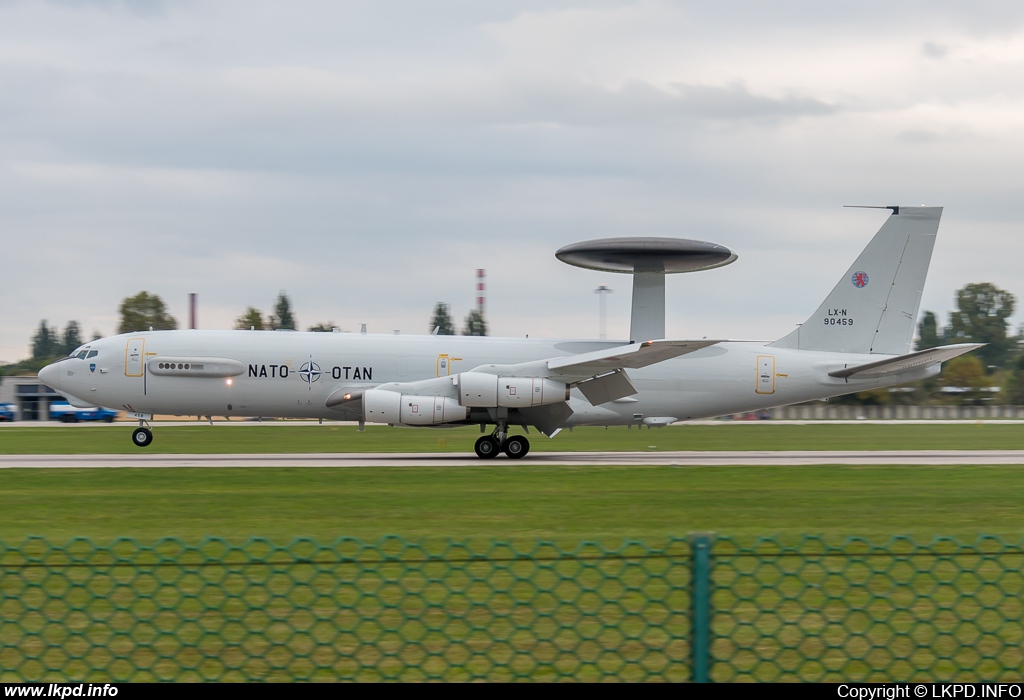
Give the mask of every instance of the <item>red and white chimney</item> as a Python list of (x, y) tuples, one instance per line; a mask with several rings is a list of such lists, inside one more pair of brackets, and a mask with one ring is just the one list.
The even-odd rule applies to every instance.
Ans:
[(485, 295), (485, 269), (477, 269), (476, 273), (477, 281), (476, 290), (477, 288), (477, 311), (482, 319), (484, 315)]

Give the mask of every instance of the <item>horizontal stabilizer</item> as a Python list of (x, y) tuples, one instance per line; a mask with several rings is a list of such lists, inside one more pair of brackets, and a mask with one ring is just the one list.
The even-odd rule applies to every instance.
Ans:
[(724, 341), (703, 339), (701, 340), (654, 340), (553, 359), (547, 362), (548, 369), (559, 375), (592, 376), (609, 372), (618, 369), (636, 369), (684, 355)]
[(947, 361), (984, 345), (983, 343), (968, 343), (937, 347), (870, 363), (855, 366), (829, 372), (829, 376), (840, 378), (867, 378), (880, 377)]

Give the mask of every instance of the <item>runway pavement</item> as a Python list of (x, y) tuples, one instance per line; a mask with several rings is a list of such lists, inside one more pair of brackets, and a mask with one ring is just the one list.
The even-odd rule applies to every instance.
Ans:
[[(966, 425), (1024, 425), (1024, 419), (982, 418), (966, 419), (773, 419), (769, 421), (708, 419), (684, 421), (657, 430), (684, 429), (689, 426), (722, 426), (811, 425), (821, 424), (834, 425), (927, 425), (931, 424)], [(227, 420), (215, 418), (212, 425), (219, 427), (273, 426), (284, 427), (327, 425), (357, 427), (357, 422), (328, 420), (321, 423), (316, 420), (289, 419), (257, 421), (253, 420)], [(120, 419), (112, 423), (94, 422), (64, 423), (60, 421), (24, 421), (0, 422), (0, 429), (11, 428), (45, 428), (49, 427), (74, 428), (124, 428), (137, 425), (137, 421)], [(155, 427), (203, 426), (208, 425), (207, 420), (155, 420), (150, 423)]]
[(606, 465), (719, 466), (742, 465), (769, 466), (822, 465), (1024, 465), (1024, 450), (961, 451), (944, 450), (940, 451), (731, 451), (727, 452), (699, 451), (600, 452), (537, 452), (517, 461), (501, 457), (486, 461), (465, 453), (227, 454), (170, 454), (148, 453), (93, 455), (0, 455), (0, 468), (75, 468), (262, 467), (438, 467), (493, 466), (497, 468), (511, 468), (528, 465)]

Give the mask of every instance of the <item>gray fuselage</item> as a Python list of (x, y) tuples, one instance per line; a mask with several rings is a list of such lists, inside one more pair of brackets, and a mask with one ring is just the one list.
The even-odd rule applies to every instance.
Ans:
[[(403, 383), (454, 375), (488, 364), (510, 365), (622, 346), (625, 341), (607, 341), (266, 331), (210, 331), (188, 330), (133, 333), (98, 340), (84, 346), (97, 354), (89, 359), (68, 358), (54, 365), (54, 388), (76, 402), (159, 415), (241, 416), (316, 418), (358, 420), (352, 409), (328, 408), (325, 401), (340, 389), (367, 389), (389, 382)], [(725, 342), (643, 368), (626, 371), (639, 393), (594, 407), (574, 388), (568, 403), (573, 412), (564, 425), (629, 425), (654, 417), (687, 420), (751, 411), (918, 380), (938, 373), (939, 366), (919, 368), (881, 378), (855, 380), (830, 377), (827, 372), (882, 359), (891, 355), (822, 352), (775, 347), (761, 342)], [(215, 376), (199, 376), (184, 366), (206, 362), (211, 367), (234, 367)], [(157, 369), (169, 359), (176, 361), (168, 372)], [(472, 416), (468, 423), (488, 422)]]

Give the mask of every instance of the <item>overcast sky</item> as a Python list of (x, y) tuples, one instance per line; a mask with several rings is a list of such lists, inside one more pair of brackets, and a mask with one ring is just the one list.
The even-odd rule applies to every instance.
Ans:
[(946, 206), (922, 306), (947, 317), (957, 287), (987, 280), (1024, 298), (1024, 4), (1017, 2), (769, 2), (345, 2), (0, 0), (0, 361), (23, 359), (40, 318), (61, 327), (76, 319), (87, 333), (114, 334), (119, 301), (144, 289), (161, 296), (184, 327), (188, 292), (198, 292), (200, 328), (229, 328), (248, 305), (269, 312), (279, 291), (287, 291), (301, 327), (329, 321), (347, 330), (426, 332), (435, 301), (449, 302), (459, 326), (474, 302), (475, 268), (486, 268), (491, 335), (597, 337), (597, 285), (609, 285), (609, 336), (628, 335), (630, 278), (567, 267), (552, 256), (562, 244), (605, 236), (679, 236), (721, 243), (740, 254), (732, 266), (668, 280), (668, 336), (776, 339), (813, 311), (882, 223), (885, 211), (842, 209), (845, 204), (924, 204)]

